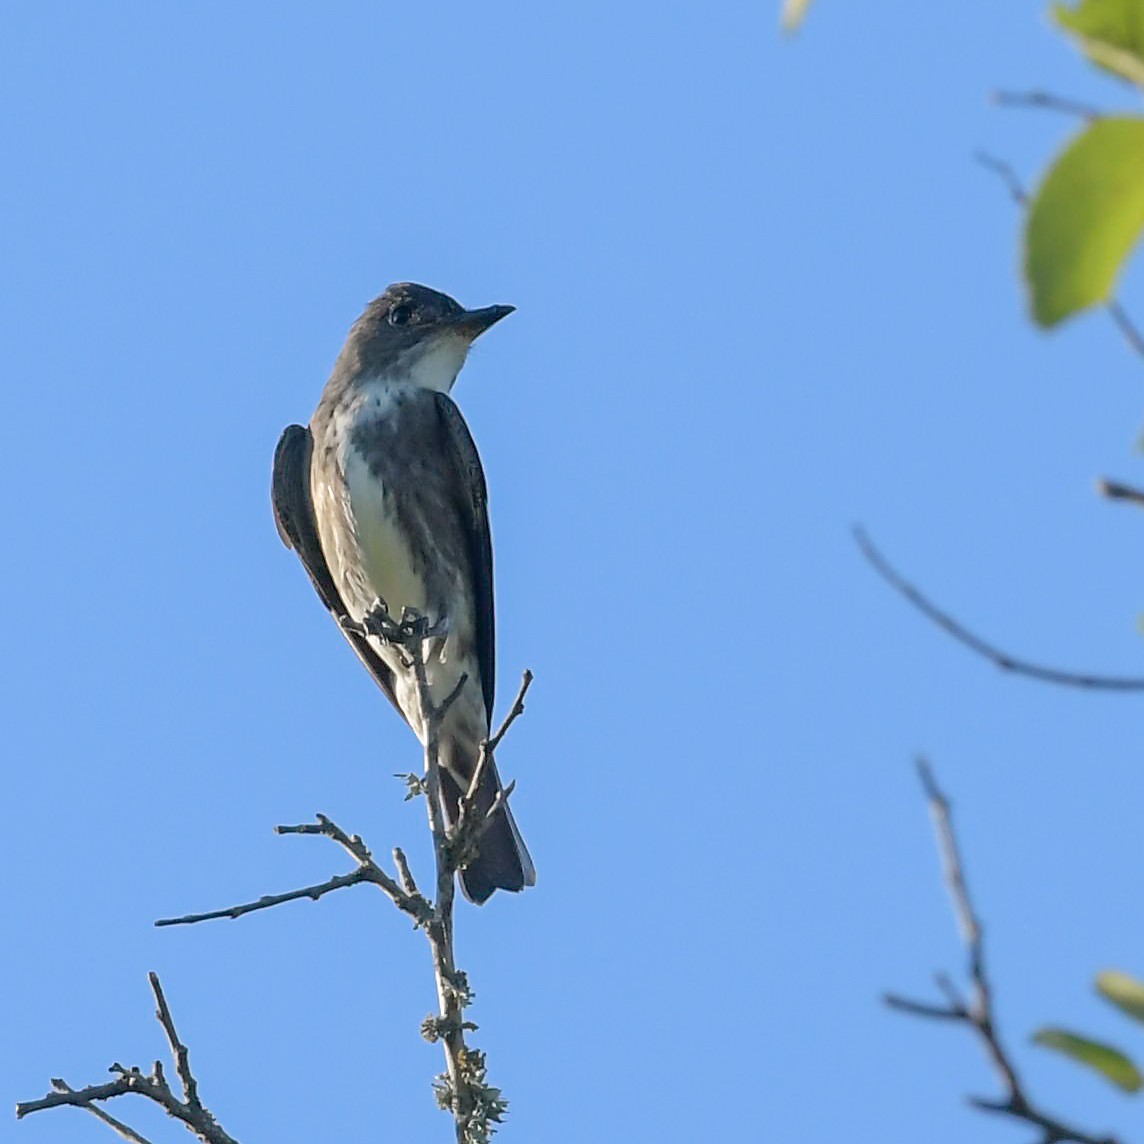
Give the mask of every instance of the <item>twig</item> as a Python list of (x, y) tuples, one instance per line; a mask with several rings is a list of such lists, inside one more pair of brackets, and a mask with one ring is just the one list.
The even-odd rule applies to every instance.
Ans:
[(1144, 491), (1128, 485), (1107, 478), (1103, 478), (1097, 481), (1097, 490), (1099, 494), (1110, 500), (1119, 500), (1144, 506)]
[[(123, 1122), (114, 1117), (95, 1104), (85, 1104), (84, 1109), (111, 1128), (122, 1138), (133, 1144), (152, 1144), (151, 1141)], [(76, 1090), (72, 1089), (66, 1082), (59, 1078), (52, 1078), (53, 1091), (75, 1094)]]
[(1132, 350), (1144, 358), (1144, 336), (1125, 311), (1119, 301), (1114, 298), (1105, 303), (1106, 309)]
[(856, 526), (853, 531), (854, 538), (864, 557), (884, 580), (924, 615), (956, 640), (1005, 671), (1050, 683), (1085, 689), (1124, 692), (1144, 692), (1144, 678), (1089, 674), (1051, 668), (1012, 656), (976, 635), (934, 604), (892, 566), (875, 546), (862, 528)]
[(459, 801), (457, 817), (452, 836), (452, 862), (459, 868), (471, 861), (476, 851), (477, 844), (515, 788), (515, 781), (499, 792), (481, 818), (477, 819), (477, 795), (482, 786), (487, 769), (492, 763), (496, 748), (516, 720), (525, 712), (524, 700), (534, 678), (532, 672), (526, 669), (513, 704), (497, 732), (480, 743), (477, 763), (467, 789)]
[(1092, 121), (1103, 117), (1100, 110), (1086, 103), (1039, 90), (1016, 92), (1000, 90), (991, 93), (991, 102), (998, 106), (1013, 108), (1030, 108), (1054, 111)]
[(180, 1121), (204, 1144), (237, 1144), (233, 1137), (224, 1131), (200, 1099), (196, 1080), (190, 1066), (188, 1050), (178, 1037), (158, 976), (151, 972), (149, 979), (157, 1007), (156, 1017), (164, 1031), (183, 1091), (183, 1100), (177, 1098), (168, 1085), (161, 1061), (156, 1061), (150, 1075), (136, 1068), (113, 1064), (110, 1071), (116, 1074), (116, 1080), (75, 1090), (59, 1077), (52, 1080), (53, 1091), (41, 1099), (17, 1104), (16, 1113), (17, 1118), (42, 1110), (66, 1105), (85, 1109), (112, 1128), (124, 1139), (137, 1144), (151, 1144), (145, 1137), (98, 1107), (95, 1103), (131, 1093), (143, 1096), (162, 1107), (172, 1117)]
[(425, 924), (432, 912), (432, 906), (418, 894), (408, 892), (379, 866), (359, 836), (350, 835), (324, 814), (317, 814), (315, 823), (275, 826), (275, 833), (319, 835), (327, 837), (339, 844), (358, 864), (357, 869), (349, 873), (335, 876), (322, 883), (274, 895), (266, 895), (254, 901), (211, 911), (157, 920), (155, 926), (190, 924), (225, 918), (235, 919), (250, 913), (302, 898), (318, 899), (331, 891), (367, 882), (377, 885), (398, 907), (420, 924)]
[[(1018, 206), (1026, 209), (1030, 203), (1029, 195), (1011, 165), (986, 152), (978, 151), (974, 154), (978, 163), (999, 176), (1006, 186), (1011, 197)], [(1107, 312), (1131, 350), (1139, 356), (1144, 358), (1144, 334), (1129, 316), (1117, 298), (1111, 298), (1103, 305)], [(1093, 112), (1092, 118), (1100, 117)]]
[(967, 973), (972, 991), (972, 1000), (966, 1003), (947, 979), (939, 978), (949, 1002), (944, 1007), (891, 994), (882, 998), (890, 1008), (921, 1018), (966, 1024), (977, 1035), (1004, 1089), (1005, 1096), (997, 1101), (971, 1096), (970, 1103), (981, 1110), (1006, 1115), (1038, 1128), (1042, 1134), (1040, 1144), (1119, 1144), (1114, 1136), (1092, 1134), (1042, 1111), (1033, 1104), (1009, 1054), (1002, 1043), (996, 1027), (992, 986), (987, 971), (981, 920), (970, 897), (949, 801), (939, 787), (926, 760), (918, 759), (917, 770), (932, 815), (944, 876), (967, 956)]
[(176, 1072), (183, 1090), (185, 1103), (190, 1107), (201, 1112), (203, 1108), (198, 1092), (197, 1084), (189, 1065), (189, 1051), (179, 1038), (157, 974), (152, 971), (149, 975), (149, 981), (157, 1003), (156, 1017), (167, 1035), (170, 1053), (176, 1065)]
[(493, 753), (517, 718), (523, 714), (525, 709), (524, 700), (535, 676), (527, 668), (522, 674), (522, 681), (513, 704), (497, 732), (488, 741), (489, 751)]
[(206, 912), (156, 920), (154, 926), (159, 927), (199, 923), (204, 921), (220, 919), (236, 919), (246, 914), (287, 902), (307, 898), (315, 901), (331, 891), (361, 883), (369, 880), (364, 871), (360, 868), (348, 874), (335, 876), (322, 883), (275, 895), (266, 895), (254, 901)]
[(1018, 205), (1024, 207), (1028, 205), (1029, 198), (1019, 178), (1011, 165), (987, 152), (978, 151), (973, 154), (975, 159), (980, 165), (998, 175), (1005, 184), (1013, 201)]

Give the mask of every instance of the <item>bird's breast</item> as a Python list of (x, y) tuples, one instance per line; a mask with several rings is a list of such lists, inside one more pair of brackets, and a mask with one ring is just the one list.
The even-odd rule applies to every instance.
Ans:
[(344, 470), (352, 537), (358, 553), (350, 559), (362, 576), (368, 600), (362, 602), (368, 607), (376, 597), (382, 598), (397, 617), (405, 606), (426, 614), (428, 608), (424, 554), (417, 551), (416, 539), (398, 513), (398, 503), (405, 494), (401, 486), (402, 476), (377, 465), (377, 458), (351, 442), (346, 449)]

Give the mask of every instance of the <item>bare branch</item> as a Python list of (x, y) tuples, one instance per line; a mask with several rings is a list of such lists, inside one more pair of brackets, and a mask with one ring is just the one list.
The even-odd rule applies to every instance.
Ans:
[(1116, 325), (1132, 350), (1140, 356), (1144, 357), (1144, 335), (1131, 319), (1118, 300), (1113, 299), (1106, 303), (1105, 307)]
[(191, 1108), (202, 1112), (203, 1107), (198, 1094), (197, 1084), (190, 1067), (188, 1049), (179, 1038), (157, 974), (151, 971), (148, 976), (157, 1006), (156, 1017), (167, 1036), (169, 1048), (183, 1091), (185, 1103)]
[(1144, 507), (1144, 491), (1129, 485), (1106, 478), (1097, 481), (1097, 490), (1099, 494), (1110, 500), (1120, 500), (1139, 505)]
[(366, 872), (360, 868), (348, 874), (335, 876), (322, 883), (275, 895), (265, 895), (255, 901), (205, 912), (155, 920), (154, 926), (159, 927), (200, 923), (204, 921), (220, 919), (236, 919), (247, 914), (291, 901), (307, 898), (315, 901), (331, 891), (359, 884), (370, 880)]
[(1028, 196), (1018, 176), (1010, 164), (984, 151), (976, 151), (973, 157), (980, 165), (998, 175), (1005, 184), (1010, 196), (1017, 205), (1023, 207), (1027, 206), (1029, 201)]
[(918, 759), (917, 770), (931, 812), (944, 877), (967, 956), (967, 973), (972, 991), (972, 1002), (965, 1003), (950, 979), (939, 975), (938, 984), (949, 1000), (948, 1006), (935, 1005), (890, 994), (882, 998), (889, 1008), (925, 1019), (961, 1023), (973, 1030), (995, 1070), (1006, 1095), (999, 1101), (973, 1097), (970, 1102), (981, 1110), (1011, 1116), (1041, 1130), (1041, 1144), (1119, 1144), (1113, 1136), (1097, 1136), (1041, 1111), (1032, 1103), (1015, 1066), (997, 1032), (994, 1010), (994, 993), (987, 971), (982, 924), (969, 892), (961, 851), (953, 824), (951, 803), (939, 787), (927, 761)]
[(1040, 90), (1017, 92), (998, 90), (991, 93), (991, 102), (1001, 107), (1014, 108), (1029, 108), (1053, 111), (1091, 121), (1101, 118), (1102, 114), (1100, 110), (1086, 103)]
[(909, 1014), (930, 1019), (962, 1021), (966, 1020), (968, 1015), (964, 1009), (940, 1006), (903, 997), (897, 994), (887, 993), (882, 997), (883, 1003), (888, 1007)]
[(401, 883), (407, 894), (411, 896), (421, 897), (420, 893), (407, 861), (404, 851), (400, 848), (394, 848), (393, 853), (395, 865), (398, 870)]
[[(112, 1116), (96, 1104), (87, 1104), (82, 1107), (96, 1118), (110, 1127), (122, 1138), (133, 1144), (152, 1144), (152, 1142), (123, 1122)], [(75, 1094), (75, 1091), (66, 1082), (59, 1078), (53, 1078), (51, 1083), (56, 1092)]]
[[(128, 1141), (132, 1144), (152, 1144), (152, 1142), (123, 1122), (112, 1116), (96, 1104), (85, 1104), (84, 1109), (111, 1128), (123, 1139)], [(53, 1078), (51, 1083), (55, 1092), (66, 1093), (76, 1095), (76, 1090), (72, 1089), (65, 1081), (59, 1078)]]
[(238, 1144), (221, 1126), (199, 1098), (197, 1082), (190, 1067), (188, 1049), (179, 1039), (157, 975), (151, 972), (149, 979), (157, 1006), (156, 1017), (164, 1031), (184, 1093), (184, 1100), (179, 1100), (168, 1086), (161, 1061), (156, 1061), (150, 1074), (143, 1073), (140, 1069), (113, 1064), (110, 1071), (116, 1074), (116, 1080), (100, 1085), (94, 1085), (76, 1090), (58, 1077), (52, 1081), (53, 1091), (41, 1099), (17, 1104), (16, 1117), (20, 1118), (34, 1112), (66, 1105), (84, 1109), (103, 1121), (123, 1138), (136, 1144), (150, 1144), (142, 1135), (96, 1106), (96, 1103), (132, 1093), (140, 1095), (159, 1105), (173, 1118), (180, 1121), (204, 1144)]
[(1144, 678), (1080, 673), (1048, 667), (1010, 655), (975, 634), (933, 603), (891, 565), (876, 547), (862, 528), (857, 526), (852, 530), (855, 540), (864, 557), (884, 580), (924, 615), (956, 640), (1005, 671), (1050, 683), (1091, 690), (1122, 692), (1144, 692)]
[[(1005, 184), (1011, 197), (1018, 206), (1027, 208), (1030, 201), (1028, 194), (1011, 165), (985, 152), (979, 151), (974, 155), (979, 164), (998, 175)], [(1139, 356), (1144, 358), (1144, 335), (1130, 317), (1117, 299), (1113, 298), (1104, 304), (1106, 310), (1129, 346)], [(1072, 113), (1085, 115), (1089, 118), (1099, 118), (1099, 114), (1081, 103), (1069, 107)], [(1059, 110), (1065, 110), (1069, 101), (1062, 101)], [(1043, 93), (1031, 93), (1048, 99)]]
[(522, 674), (522, 681), (513, 704), (497, 732), (491, 738), (488, 742), (490, 752), (494, 752), (508, 732), (515, 720), (523, 714), (525, 709), (524, 700), (535, 676), (527, 668)]

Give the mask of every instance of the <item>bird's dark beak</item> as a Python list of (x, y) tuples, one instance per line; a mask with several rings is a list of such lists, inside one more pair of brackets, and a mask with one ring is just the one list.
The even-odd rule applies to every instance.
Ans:
[(474, 339), (497, 322), (514, 311), (516, 307), (509, 305), (495, 305), (484, 308), (464, 311), (455, 321), (454, 328), (470, 338)]

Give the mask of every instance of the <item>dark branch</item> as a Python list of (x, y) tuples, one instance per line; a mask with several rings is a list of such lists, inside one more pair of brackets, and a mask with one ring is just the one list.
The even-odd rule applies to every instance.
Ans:
[(980, 165), (998, 175), (1005, 184), (1013, 201), (1019, 206), (1025, 207), (1029, 204), (1028, 196), (1019, 178), (1010, 164), (984, 151), (976, 151), (974, 157)]
[(176, 1071), (183, 1089), (184, 1100), (188, 1107), (201, 1112), (203, 1107), (198, 1094), (197, 1084), (190, 1067), (188, 1049), (179, 1039), (157, 973), (151, 972), (148, 977), (157, 1005), (156, 1017), (167, 1036), (170, 1053), (176, 1065)]
[(919, 611), (953, 638), (1005, 671), (1050, 683), (1084, 689), (1120, 692), (1144, 692), (1144, 677), (1134, 677), (1088, 674), (1047, 667), (1010, 655), (972, 632), (933, 603), (891, 565), (876, 547), (862, 528), (854, 527), (853, 536), (864, 557), (881, 577)]
[(925, 1019), (961, 1023), (973, 1030), (993, 1066), (1006, 1095), (1001, 1099), (970, 1098), (970, 1102), (981, 1110), (1013, 1117), (1041, 1130), (1041, 1144), (1119, 1144), (1115, 1137), (1095, 1135), (1043, 1112), (1034, 1105), (997, 1031), (994, 1010), (994, 993), (987, 970), (982, 925), (969, 893), (959, 842), (954, 829), (950, 802), (938, 785), (926, 760), (918, 759), (917, 768), (934, 823), (944, 877), (967, 956), (967, 974), (973, 994), (967, 1003), (948, 979), (942, 976), (937, 980), (949, 1003), (938, 1005), (889, 994), (882, 999), (892, 1009)]
[[(128, 1141), (132, 1144), (152, 1144), (151, 1141), (123, 1122), (112, 1116), (96, 1104), (87, 1104), (82, 1107), (96, 1118), (110, 1127), (123, 1139)], [(75, 1095), (76, 1091), (60, 1078), (52, 1078), (53, 1091)]]
[(191, 1069), (188, 1050), (179, 1039), (157, 975), (151, 972), (149, 979), (157, 1007), (156, 1017), (164, 1031), (183, 1091), (182, 1101), (172, 1092), (160, 1061), (156, 1061), (150, 1075), (136, 1068), (113, 1064), (110, 1071), (116, 1074), (116, 1080), (75, 1090), (60, 1078), (52, 1079), (53, 1092), (38, 1100), (16, 1104), (16, 1117), (20, 1118), (34, 1112), (65, 1105), (81, 1108), (91, 1113), (133, 1144), (150, 1144), (136, 1131), (97, 1107), (96, 1103), (132, 1093), (143, 1096), (162, 1107), (171, 1117), (180, 1121), (204, 1144), (238, 1144), (221, 1126), (199, 1098), (197, 1082)]
[(525, 707), (525, 698), (534, 678), (533, 673), (527, 669), (522, 674), (522, 681), (513, 704), (497, 732), (488, 741), (488, 751), (493, 754), (516, 719), (524, 713)]
[(266, 895), (252, 902), (196, 914), (157, 920), (155, 926), (190, 924), (225, 918), (233, 919), (287, 902), (307, 898), (315, 900), (332, 891), (362, 883), (374, 883), (404, 912), (420, 924), (425, 924), (432, 911), (430, 904), (419, 895), (409, 893), (378, 865), (360, 837), (356, 835), (351, 836), (324, 814), (317, 814), (315, 823), (275, 826), (275, 832), (280, 835), (293, 834), (318, 835), (327, 837), (339, 844), (358, 864), (357, 869), (349, 873), (332, 877), (325, 882), (275, 895)]
[(1097, 490), (1099, 494), (1110, 500), (1119, 500), (1144, 506), (1144, 491), (1128, 485), (1107, 478), (1103, 478), (1097, 482)]
[(216, 910), (170, 918), (158, 919), (154, 924), (159, 927), (200, 923), (204, 921), (222, 919), (236, 919), (246, 914), (295, 900), (308, 899), (315, 901), (331, 891), (355, 885), (370, 880), (366, 872), (360, 868), (348, 874), (335, 876), (322, 883), (275, 895), (266, 895), (254, 901)]
[(1091, 121), (1102, 118), (1100, 110), (1086, 103), (1039, 90), (1024, 92), (999, 91), (992, 92), (991, 101), (998, 106), (1010, 108), (1029, 108), (1053, 111)]

